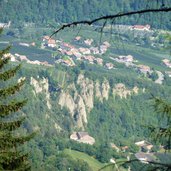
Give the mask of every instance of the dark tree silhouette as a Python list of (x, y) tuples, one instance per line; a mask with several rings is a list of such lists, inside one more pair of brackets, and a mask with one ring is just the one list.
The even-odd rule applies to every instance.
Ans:
[[(6, 86), (5, 82), (9, 80), (16, 75), (17, 71), (20, 69), (21, 65), (18, 65), (10, 69), (8, 63), (9, 63), (10, 58), (8, 54), (10, 49), (10, 45), (8, 47), (2, 50), (0, 50), (0, 81), (1, 85), (0, 90), (0, 170), (8, 170), (27, 171), (31, 169), (31, 167), (28, 158), (28, 153), (24, 152), (22, 149), (22, 145), (26, 142), (30, 140), (35, 134), (35, 132), (28, 135), (20, 135), (19, 131), (18, 130), (22, 124), (26, 117), (22, 116), (15, 115), (16, 112), (19, 113), (22, 107), (26, 104), (27, 100), (26, 99), (22, 100), (18, 100), (14, 97), (13, 99), (13, 95), (17, 93), (22, 87), (25, 81), (22, 79), (16, 83), (7, 87)], [(0, 29), (0, 34), (2, 31), (2, 29)], [(7, 65), (8, 67), (9, 69), (7, 69)], [(1, 86), (4, 85), (3, 87)]]

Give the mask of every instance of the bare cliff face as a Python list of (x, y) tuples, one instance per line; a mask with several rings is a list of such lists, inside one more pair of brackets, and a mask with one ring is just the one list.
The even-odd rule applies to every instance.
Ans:
[(113, 89), (113, 93), (114, 97), (117, 96), (119, 96), (122, 100), (122, 98), (126, 98), (131, 95), (134, 94), (138, 94), (139, 88), (135, 86), (132, 90), (127, 88), (126, 87), (123, 83), (118, 83), (118, 85), (117, 83)]
[[(69, 111), (71, 115), (74, 119), (76, 122), (76, 127), (79, 128), (84, 129), (84, 128), (87, 123), (87, 119), (88, 115), (93, 108), (94, 106), (94, 97), (98, 98), (102, 103), (104, 99), (108, 100), (109, 94), (109, 90), (110, 88), (109, 83), (106, 79), (103, 83), (100, 84), (98, 80), (94, 83), (91, 79), (87, 78), (82, 74), (81, 73), (78, 77), (76, 84), (80, 87), (80, 90), (77, 90), (75, 85), (73, 84), (68, 86), (68, 90), (70, 90), (65, 92), (63, 91), (61, 92), (58, 103), (60, 104), (61, 108), (66, 107)], [(74, 94), (73, 98), (70, 94), (70, 91), (71, 89), (74, 93)]]
[(31, 77), (31, 81), (30, 83), (34, 88), (33, 92), (36, 97), (36, 94), (43, 93), (45, 93), (46, 97), (46, 102), (48, 109), (51, 109), (50, 96), (49, 90), (49, 86), (48, 79), (44, 78), (40, 80), (36, 80), (35, 78)]
[(104, 99), (107, 100), (108, 100), (109, 96), (109, 92), (110, 88), (109, 82), (106, 80), (104, 80), (104, 81), (101, 85), (98, 80), (97, 80), (95, 84), (95, 95), (102, 103)]
[(80, 74), (78, 77), (77, 84), (80, 86), (81, 90), (80, 94), (83, 99), (88, 111), (90, 112), (91, 108), (92, 109), (94, 105), (94, 85), (93, 81), (89, 79), (84, 77), (84, 75)]
[(109, 83), (106, 79), (102, 84), (102, 89), (101, 87), (102, 94), (102, 98), (106, 99), (107, 101), (109, 97), (109, 93), (110, 87)]
[[(50, 114), (51, 112), (51, 110), (53, 106), (52, 107), (51, 102), (49, 88), (49, 82), (47, 78), (42, 78), (40, 79), (39, 77), (35, 78), (31, 77), (30, 84), (33, 88), (33, 93), (36, 98), (37, 98), (38, 93), (39, 94), (44, 94), (45, 96), (45, 100), (47, 107), (49, 110), (45, 113), (44, 114), (45, 120), (49, 122), (50, 120), (51, 126), (57, 131), (55, 132), (60, 132), (62, 129), (58, 123), (54, 120), (52, 118)], [(33, 128), (36, 130), (37, 129), (42, 129), (38, 127)]]
[[(111, 91), (112, 89), (113, 97), (117, 96), (121, 98), (126, 98), (131, 95), (136, 94), (140, 91), (139, 90), (137, 86), (132, 89), (128, 89), (123, 83), (115, 84), (113, 88), (109, 86), (109, 81), (105, 79), (101, 82), (99, 82), (99, 80), (94, 81), (88, 78), (87, 78), (82, 74), (81, 73), (78, 77), (76, 82), (68, 85), (66, 89), (61, 91), (57, 99), (57, 102), (61, 107), (62, 110), (65, 106), (67, 108), (69, 112), (71, 117), (74, 119), (75, 123), (75, 127), (84, 130), (86, 125), (88, 121), (88, 116), (91, 110), (92, 110), (94, 106), (94, 102), (95, 98), (98, 99), (102, 104), (104, 100), (109, 100), (110, 89)], [(46, 103), (49, 110), (53, 107), (50, 102), (51, 102), (49, 88), (49, 84), (48, 79), (44, 78), (43, 79), (35, 78), (31, 77), (31, 81), (30, 83), (33, 87), (33, 92), (35, 96), (40, 93), (45, 93), (46, 99)], [(50, 118), (49, 114), (46, 114), (44, 118), (49, 119)], [(56, 122), (56, 129), (60, 129)]]
[(58, 102), (62, 109), (64, 106), (69, 109), (70, 112), (72, 117), (74, 116), (75, 108), (75, 104), (74, 100), (71, 95), (67, 92), (64, 92), (62, 91), (59, 97), (59, 102)]
[(60, 108), (66, 107), (69, 111), (71, 115), (71, 116), (76, 122), (76, 127), (79, 128), (84, 129), (84, 124), (87, 124), (87, 115), (85, 103), (81, 95), (79, 94), (78, 93), (74, 85), (67, 86), (69, 87), (69, 90), (73, 90), (74, 92), (74, 97), (71, 96), (69, 91), (64, 92), (63, 90), (60, 94), (58, 104), (62, 107)]

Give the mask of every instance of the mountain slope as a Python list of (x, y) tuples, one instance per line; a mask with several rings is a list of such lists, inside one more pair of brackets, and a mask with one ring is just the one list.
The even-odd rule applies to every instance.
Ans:
[[(53, 23), (69, 22), (78, 20), (91, 19), (104, 15), (108, 15), (120, 12), (124, 12), (132, 10), (136, 10), (146, 8), (158, 8), (163, 5), (168, 6), (170, 1), (169, 0), (165, 0), (161, 2), (159, 1), (150, 1), (150, 2), (142, 0), (137, 1), (135, 0), (126, 0), (122, 1), (118, 0), (104, 0), (100, 1), (96, 0), (77, 0), (73, 1), (59, 0), (45, 0), (41, 1), (37, 0), (29, 0), (31, 1), (23, 0), (12, 0), (14, 1), (6, 0), (1, 0), (0, 5), (0, 22), (6, 22), (11, 21), (18, 25), (24, 22), (30, 22), (42, 24)], [(163, 27), (168, 28), (171, 26), (169, 20), (169, 13), (167, 13), (160, 23), (155, 21), (160, 18), (156, 15), (149, 17), (149, 14), (144, 16), (145, 17), (134, 16), (127, 18), (125, 18), (121, 21), (120, 19), (115, 22), (121, 22), (132, 24), (140, 23), (145, 24), (151, 24), (156, 27), (160, 27), (162, 23)]]

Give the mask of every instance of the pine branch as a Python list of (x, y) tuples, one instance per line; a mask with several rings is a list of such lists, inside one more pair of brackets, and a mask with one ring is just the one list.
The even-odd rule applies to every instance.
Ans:
[(6, 98), (7, 96), (12, 95), (19, 91), (24, 84), (25, 80), (21, 80), (20, 82), (15, 85), (9, 87), (4, 89), (0, 89), (0, 97)]
[(15, 148), (22, 145), (23, 144), (27, 142), (31, 139), (36, 135), (36, 132), (34, 132), (26, 136), (21, 136), (21, 135), (17, 137), (12, 135), (11, 132), (8, 131), (4, 131), (4, 132), (0, 134), (0, 150), (2, 151), (8, 149), (8, 150), (11, 149), (15, 147)]
[(0, 124), (0, 130), (3, 131), (13, 131), (20, 127), (23, 122), (25, 119), (25, 117), (23, 117), (19, 119), (18, 120), (5, 122), (1, 121)]
[(28, 161), (28, 155), (27, 153), (23, 154), (20, 152), (10, 151), (12, 152), (0, 152), (0, 166), (3, 165), (3, 169), (5, 170), (9, 170), (22, 171), (30, 170), (30, 166), (31, 167)]
[(21, 65), (19, 65), (14, 68), (9, 70), (2, 73), (0, 73), (0, 80), (4, 80), (5, 81), (9, 79), (15, 75), (17, 71), (21, 68)]
[(10, 59), (9, 56), (8, 58), (0, 59), (0, 70), (3, 66), (4, 68), (4, 65), (8, 63)]
[(171, 7), (165, 7), (167, 8), (151, 9), (146, 9), (137, 11), (133, 11), (124, 13), (120, 13), (113, 15), (109, 15), (100, 17), (93, 20), (88, 20), (78, 21), (67, 24), (62, 25), (60, 28), (55, 31), (54, 32), (50, 37), (51, 37), (56, 34), (62, 30), (65, 30), (63, 29), (68, 28), (72, 26), (76, 26), (82, 24), (87, 25), (91, 25), (99, 21), (106, 20), (111, 20), (122, 17), (127, 16), (129, 16), (137, 14), (142, 14), (149, 13), (153, 12), (151, 13), (167, 12), (171, 11)]
[(27, 102), (27, 100), (22, 100), (24, 101), (14, 102), (12, 101), (10, 104), (6, 105), (1, 105), (0, 103), (0, 117), (5, 117), (12, 113), (12, 112), (16, 112), (24, 106)]
[(166, 115), (171, 118), (171, 104), (169, 104), (163, 100), (159, 98), (154, 98), (155, 101), (154, 108), (157, 113), (160, 114)]
[[(15, 113), (19, 110), (26, 104), (27, 100), (17, 101), (15, 98), (15, 101), (12, 101), (8, 103), (6, 97), (13, 95), (20, 90), (24, 83), (24, 80), (22, 80), (17, 83), (8, 87), (3, 87), (0, 91), (0, 170), (9, 170), (22, 171), (26, 171), (31, 170), (31, 166), (30, 166), (28, 158), (28, 154), (24, 154), (18, 149), (21, 149), (21, 145), (33, 138), (35, 136), (36, 132), (34, 132), (31, 134), (24, 136), (17, 134), (14, 135), (15, 130), (20, 127), (23, 122), (25, 118), (23, 117), (14, 119), (15, 117)], [(10, 69), (5, 70), (4, 65), (9, 63), (10, 57), (3, 55), (8, 54), (11, 47), (9, 45), (8, 47), (2, 50), (0, 50), (0, 70), (1, 68), (0, 77), (0, 82), (5, 81), (9, 79), (14, 76), (15, 76), (16, 72), (20, 69), (21, 65), (19, 65)], [(0, 34), (1, 34), (3, 29), (0, 29)]]
[(11, 46), (7, 46), (5, 49), (1, 50), (0, 51), (0, 59), (3, 58), (3, 55), (9, 53), (9, 51), (11, 48)]

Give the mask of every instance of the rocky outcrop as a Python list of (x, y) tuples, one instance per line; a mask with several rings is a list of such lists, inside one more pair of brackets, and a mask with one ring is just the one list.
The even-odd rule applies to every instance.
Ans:
[(89, 113), (92, 108), (93, 108), (94, 104), (94, 86), (93, 81), (89, 79), (84, 77), (84, 75), (80, 74), (78, 77), (77, 83), (80, 87), (81, 88), (80, 93), (80, 94), (82, 97), (87, 108), (87, 109)]
[(133, 91), (134, 94), (138, 94), (139, 88), (136, 86), (135, 86), (132, 91)]
[[(36, 94), (43, 93), (45, 93), (46, 97), (46, 102), (48, 109), (51, 109), (50, 99), (49, 86), (48, 79), (44, 78), (40, 80), (37, 80), (35, 78), (31, 77), (31, 79), (30, 83), (34, 88), (33, 92), (36, 97)], [(39, 77), (37, 78), (39, 79)]]
[(95, 95), (102, 103), (104, 99), (107, 100), (108, 100), (109, 96), (109, 92), (110, 88), (109, 82), (107, 80), (103, 80), (105, 81), (100, 85), (99, 81), (97, 80), (95, 84)]
[(95, 86), (95, 95), (102, 103), (103, 99), (101, 91), (101, 87), (99, 81), (96, 81)]
[(119, 96), (122, 100), (122, 98), (126, 98), (132, 94), (138, 94), (139, 88), (135, 86), (132, 90), (127, 88), (126, 87), (123, 83), (119, 83), (118, 85), (117, 83), (113, 89), (113, 95), (115, 96)]
[(59, 132), (63, 129), (55, 122), (54, 122), (54, 126), (57, 132)]
[(75, 108), (75, 104), (74, 100), (71, 95), (67, 92), (62, 91), (59, 97), (59, 102), (58, 102), (62, 109), (64, 107), (68, 108), (69, 112), (70, 112), (72, 117), (74, 116)]
[(102, 84), (102, 98), (106, 99), (107, 101), (109, 97), (109, 93), (110, 87), (109, 83), (106, 79)]
[(84, 129), (84, 124), (88, 123), (87, 122), (87, 118), (86, 107), (82, 97), (78, 94), (76, 90), (74, 91), (76, 91), (74, 97), (73, 97), (67, 92), (61, 92), (60, 96), (59, 97), (59, 101), (58, 103), (60, 104), (61, 108), (66, 107), (69, 111), (71, 115), (75, 120), (76, 121), (76, 125), (79, 129), (80, 128)]
[(117, 83), (113, 89), (113, 95), (115, 96), (117, 96), (115, 95), (120, 96), (121, 100), (123, 98), (127, 98), (128, 95), (131, 95), (131, 91), (127, 89), (126, 88), (124, 84), (120, 83), (118, 85)]
[(81, 96), (79, 94), (77, 97), (75, 110), (76, 110), (78, 114), (78, 118), (77, 123), (78, 127), (84, 127), (84, 124), (87, 124), (87, 117), (86, 108), (83, 100)]
[[(71, 115), (71, 117), (75, 120), (77, 129), (78, 128), (82, 128), (80, 129), (84, 130), (84, 128), (87, 123), (87, 119), (88, 115), (93, 108), (94, 106), (94, 97), (98, 98), (102, 104), (104, 100), (108, 100), (109, 98), (109, 93), (111, 88), (109, 84), (109, 81), (105, 79), (101, 84), (97, 79), (94, 83), (91, 79), (87, 78), (82, 74), (81, 73), (78, 77), (77, 82), (69, 85), (68, 86), (66, 91), (61, 91), (58, 102), (61, 107), (61, 108), (66, 107), (69, 111)], [(126, 98), (130, 95), (133, 94), (137, 94), (139, 90), (138, 87), (134, 87), (132, 90), (127, 88), (124, 84), (120, 83), (118, 85), (117, 83), (113, 89), (113, 94), (114, 96), (118, 96), (121, 98)]]

